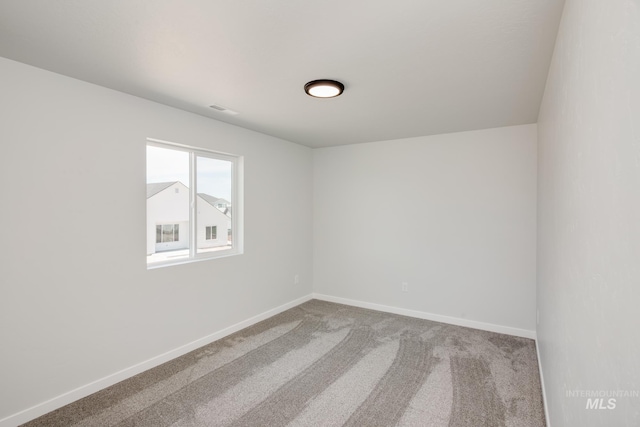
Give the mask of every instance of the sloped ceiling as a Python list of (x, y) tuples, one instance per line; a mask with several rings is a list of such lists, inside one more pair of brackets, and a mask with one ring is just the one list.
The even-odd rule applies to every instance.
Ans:
[[(216, 0), (1, 0), (0, 5), (0, 56), (12, 59), (312, 147), (321, 147), (522, 124), (536, 123), (564, 0), (327, 0), (319, 1), (263, 0), (226, 1)], [(303, 92), (305, 82), (321, 78), (339, 79), (347, 87), (341, 98), (313, 99)], [(231, 116), (209, 108), (213, 103), (240, 113)]]

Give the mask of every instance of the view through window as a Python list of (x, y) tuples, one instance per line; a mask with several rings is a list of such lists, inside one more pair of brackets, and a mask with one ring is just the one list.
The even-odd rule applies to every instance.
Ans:
[(147, 264), (150, 266), (170, 264), (191, 259), (208, 258), (237, 253), (238, 245), (234, 244), (237, 225), (233, 215), (237, 209), (238, 157), (170, 144), (150, 141), (147, 146)]

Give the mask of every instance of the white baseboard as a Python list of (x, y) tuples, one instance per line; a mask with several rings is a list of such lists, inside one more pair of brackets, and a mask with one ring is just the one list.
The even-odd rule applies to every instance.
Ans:
[(27, 409), (0, 420), (0, 427), (15, 427), (103, 389), (147, 370), (153, 368), (196, 349), (227, 336), (238, 331), (312, 299), (312, 295), (307, 295), (228, 327), (224, 329), (159, 355), (110, 375), (70, 391)]
[(364, 308), (396, 314), (423, 319), (444, 323), (505, 334), (532, 339), (536, 339), (536, 331), (522, 329), (465, 319), (435, 314), (419, 311), (389, 306), (327, 295), (314, 293), (312, 298), (316, 299)]
[(546, 391), (543, 374), (541, 356), (540, 358), (539, 343), (536, 339), (536, 349), (539, 371), (539, 373), (541, 384), (542, 393), (544, 409), (546, 425), (546, 427), (551, 427), (550, 419), (548, 409)]
[[(412, 317), (505, 334), (528, 338), (536, 340), (536, 332), (532, 331), (487, 323), (395, 307), (320, 294), (313, 293), (277, 307), (199, 339), (115, 373), (70, 391), (27, 409), (0, 420), (0, 427), (15, 427), (103, 389), (201, 347), (303, 303), (312, 299), (316, 299)], [(544, 384), (541, 369), (540, 372), (547, 425), (549, 427)], [(540, 357), (538, 353), (538, 360), (540, 368)]]

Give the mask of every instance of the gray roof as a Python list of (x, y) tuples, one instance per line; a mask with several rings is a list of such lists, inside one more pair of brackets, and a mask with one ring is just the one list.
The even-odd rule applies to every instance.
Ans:
[[(197, 195), (205, 201), (215, 208), (217, 208), (216, 204), (219, 202), (222, 202), (226, 204), (230, 203), (224, 199), (220, 198), (216, 198), (212, 196), (205, 193), (198, 193)], [(222, 213), (230, 218), (231, 218), (231, 212), (229, 208), (226, 208), (224, 212), (222, 212)]]
[(198, 193), (197, 195), (210, 204), (215, 207), (216, 202), (219, 200), (219, 199), (212, 196), (208, 194), (204, 193)]
[(179, 181), (175, 181), (173, 182), (151, 183), (147, 183), (147, 199), (164, 190)]
[[(175, 182), (151, 183), (147, 183), (147, 199), (159, 193), (177, 183), (181, 181), (173, 181)], [(197, 195), (212, 206), (215, 207), (218, 201), (223, 203), (228, 204), (230, 203), (224, 199), (220, 199), (205, 193), (198, 193)], [(228, 207), (223, 213), (228, 216), (230, 216), (230, 210)]]

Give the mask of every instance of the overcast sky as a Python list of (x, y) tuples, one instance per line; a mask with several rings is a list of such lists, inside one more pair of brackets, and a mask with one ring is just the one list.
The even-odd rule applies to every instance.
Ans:
[[(186, 152), (161, 148), (153, 146), (147, 146), (147, 183), (168, 182), (179, 181), (190, 188), (189, 175), (189, 154)], [(198, 157), (197, 166), (198, 175), (197, 180), (198, 184), (197, 193), (205, 193), (217, 198), (222, 198), (231, 202), (231, 162), (203, 157)]]

